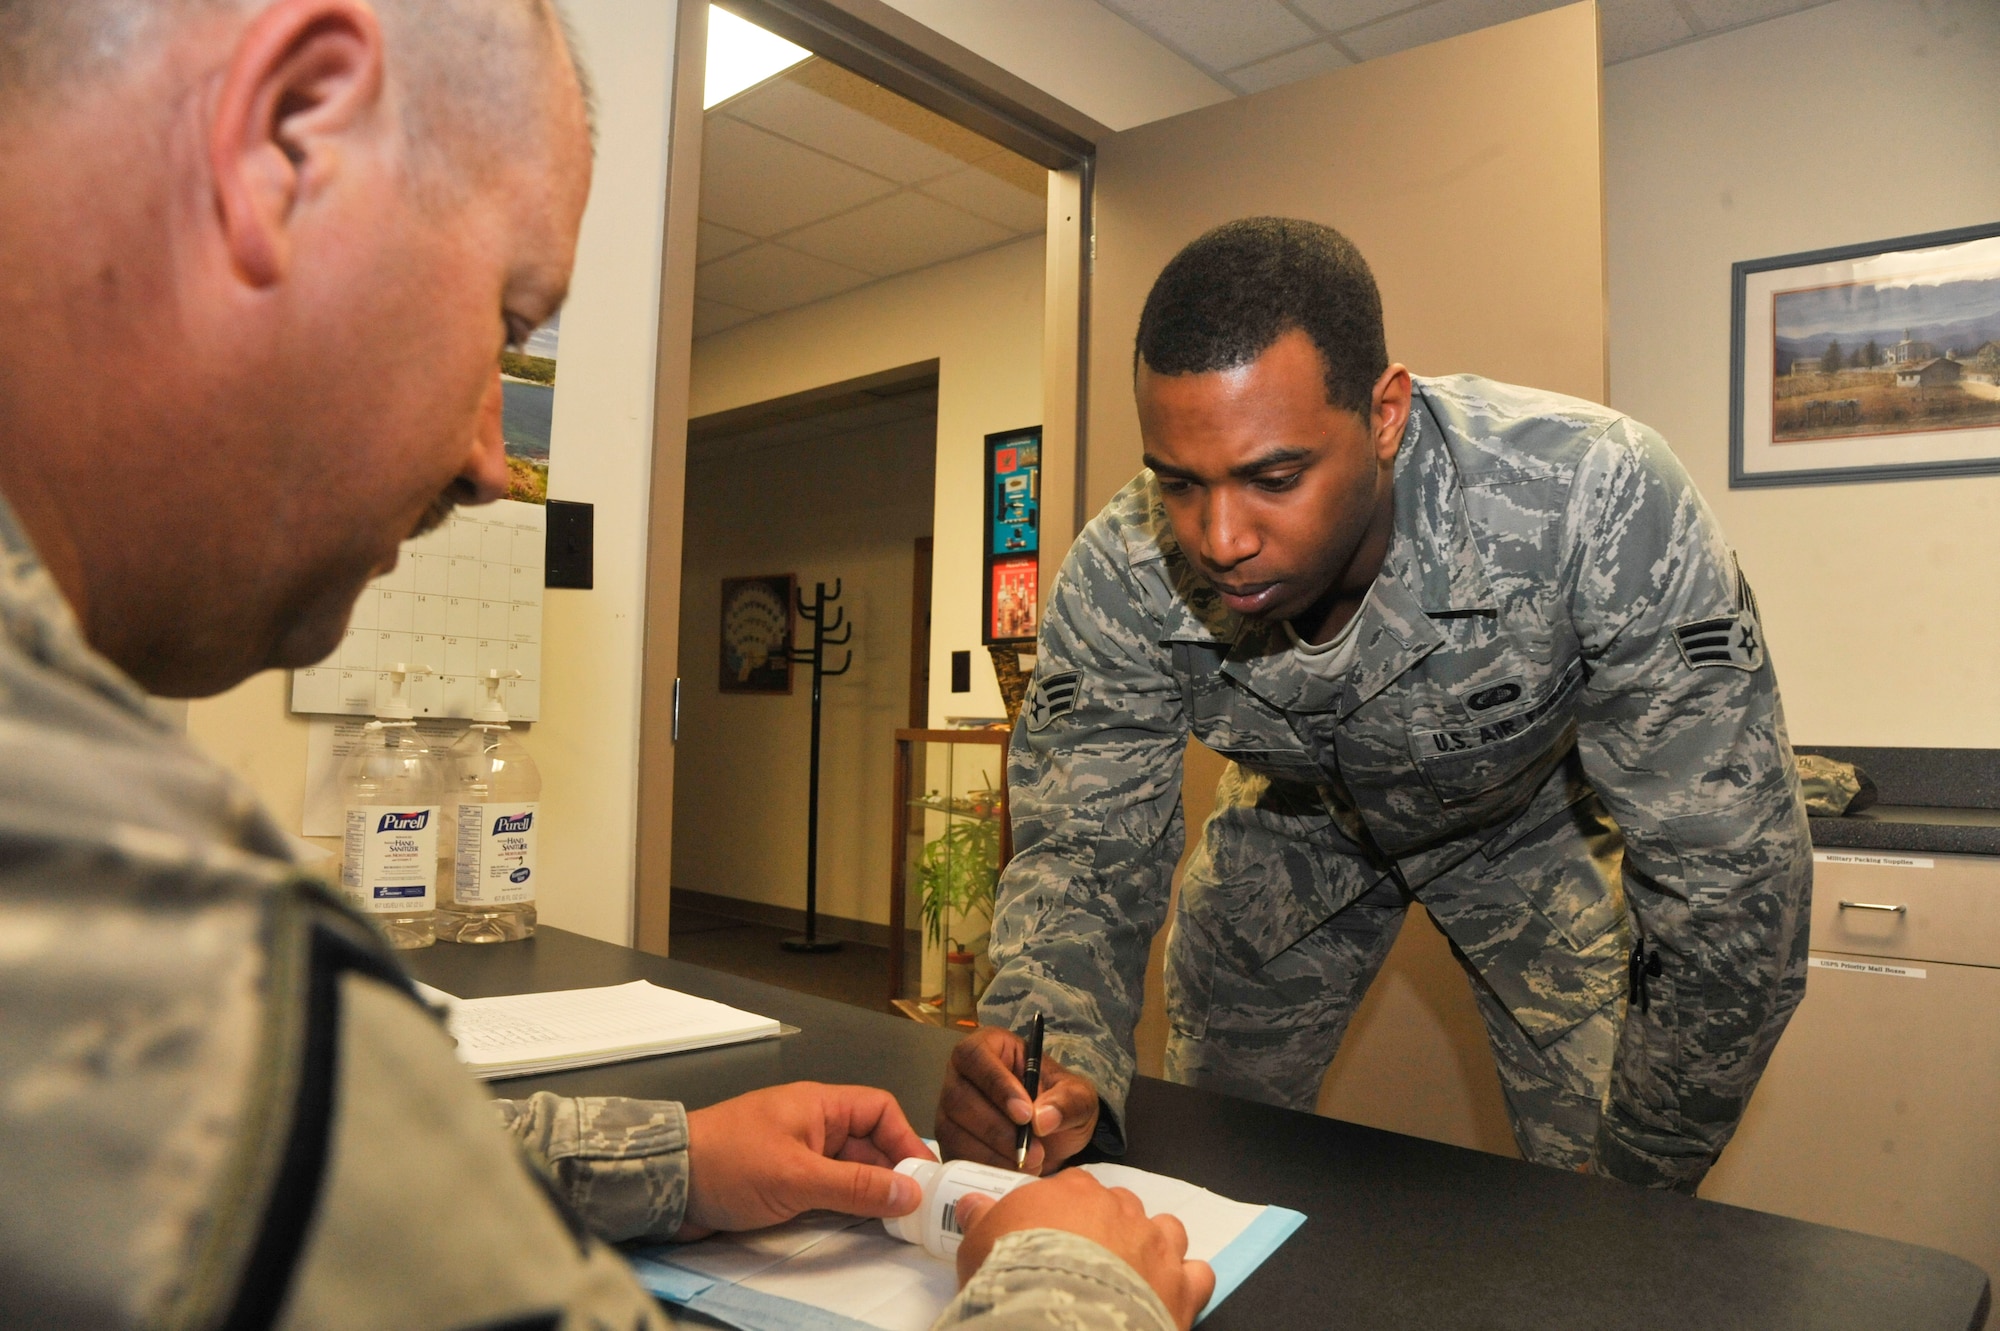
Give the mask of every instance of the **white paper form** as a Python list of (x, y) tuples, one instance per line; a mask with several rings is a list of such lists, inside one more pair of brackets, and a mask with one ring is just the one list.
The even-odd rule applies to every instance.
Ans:
[[(957, 1293), (955, 1264), (889, 1236), (877, 1221), (814, 1212), (786, 1224), (747, 1234), (718, 1235), (694, 1244), (645, 1248), (632, 1254), (641, 1282), (658, 1295), (753, 1331), (790, 1331), (815, 1324), (814, 1314), (829, 1314), (884, 1331), (926, 1331)], [(1128, 1188), (1140, 1198), (1149, 1215), (1173, 1213), (1189, 1232), (1188, 1256), (1215, 1265), (1218, 1287), (1204, 1314), (1219, 1304), (1305, 1220), (1298, 1212), (1237, 1202), (1178, 1179), (1113, 1163), (1082, 1166), (1107, 1186)]]
[(293, 672), (292, 711), (299, 713), (373, 716), (388, 688), (387, 669), (397, 663), (428, 666), (432, 674), (408, 681), (407, 694), (417, 717), (471, 717), (479, 695), (478, 682), (490, 668), (503, 672), (502, 700), (512, 719), (539, 720), (543, 596), (546, 558), (546, 509), (540, 505), (506, 500), (457, 512), (432, 533), (403, 542), (396, 569), (370, 582), (361, 594), (341, 645), (322, 663)]
[(641, 980), (618, 986), (463, 1000), (422, 984), (417, 987), (427, 1000), (445, 1009), (447, 1028), (457, 1043), (457, 1056), (475, 1075), (486, 1079), (576, 1068), (769, 1037), (782, 1032), (778, 1021)]

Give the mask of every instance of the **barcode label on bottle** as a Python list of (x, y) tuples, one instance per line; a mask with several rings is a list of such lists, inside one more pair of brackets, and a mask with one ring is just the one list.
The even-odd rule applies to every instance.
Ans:
[(945, 1204), (941, 1219), (941, 1226), (944, 1231), (953, 1234), (962, 1235), (963, 1231), (960, 1227), (956, 1217), (957, 1198)]

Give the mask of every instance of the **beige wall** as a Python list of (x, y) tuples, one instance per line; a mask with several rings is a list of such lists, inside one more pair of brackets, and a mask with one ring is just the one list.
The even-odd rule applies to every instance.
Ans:
[[(698, 417), (926, 360), (939, 360), (937, 446), (934, 484), (935, 540), (930, 715), (934, 725), (953, 715), (999, 715), (1003, 706), (980, 640), (980, 527), (984, 435), (1039, 423), (1042, 415), (1043, 239), (1038, 236), (733, 328), (695, 343), (689, 415)], [(973, 652), (972, 693), (950, 694), (949, 654), (956, 649)], [(682, 834), (683, 855), (691, 834)]]
[(1420, 374), (1469, 371), (1600, 400), (1605, 396), (1602, 232), (1596, 20), (1592, 4), (1574, 5), (1126, 131), (1102, 144), (1097, 177), (1097, 266), (1093, 292), (1088, 497), (1096, 507), (1138, 470), (1140, 447), (1130, 392), (1132, 338), (1150, 282), (1175, 251), (1208, 227), (1249, 214), (1282, 214), (1322, 221), (1344, 231), (1368, 257), (1383, 292), (1390, 352)]
[(1877, 746), (2000, 746), (2000, 621), (1991, 613), (1992, 589), (2000, 583), (2000, 476), (1736, 491), (1727, 488), (1731, 263), (2000, 219), (2000, 7), (1987, 0), (1844, 0), (1616, 66), (1607, 71), (1605, 124), (1610, 261), (1613, 404), (1662, 430), (1720, 516), (1756, 589), (1795, 740)]
[[(724, 440), (698, 446), (688, 464), (680, 653), (685, 681), (677, 770), (674, 886), (798, 909), (803, 904), (810, 731), (810, 669), (796, 666), (791, 695), (725, 694), (719, 687), (721, 578), (792, 572), (809, 598), (816, 582), (840, 582), (851, 647), (828, 649), (832, 665), (851, 649), (850, 671), (824, 683), (818, 905), (824, 915), (888, 923), (894, 729), (908, 724), (914, 541), (930, 534), (936, 431), (930, 418), (920, 418), (744, 452)], [(810, 644), (810, 626), (799, 624), (799, 642)]]
[[(1322, 220), (1345, 231), (1369, 258), (1383, 290), (1391, 353), (1420, 373), (1472, 371), (1601, 400), (1605, 393), (1603, 265), (1596, 16), (1584, 3), (1125, 132), (1103, 145), (1098, 178), (1098, 261), (1093, 310), (1088, 497), (1099, 505), (1138, 469), (1140, 450), (1129, 385), (1132, 336), (1146, 292), (1160, 266), (1206, 227), (1246, 214), (1277, 213)], [(1465, 979), (1440, 934), (1417, 909), (1358, 1013), (1321, 1093), (1321, 1113), (1506, 1154), (1514, 1153), (1492, 1062)], [(1185, 800), (1191, 832), (1208, 813), (1220, 761), (1196, 744), (1188, 761)], [(1138, 1036), (1142, 1070), (1155, 1071), (1165, 1036), (1156, 941), (1147, 1008)]]
[[(651, 466), (670, 85), (678, 5), (625, 0), (572, 0), (569, 10), (599, 93), (596, 172), (564, 324), (552, 440), (551, 494), (596, 504), (596, 589), (550, 591), (545, 604), (543, 717), (529, 740), (544, 776), (543, 888), (538, 904), (542, 921), (622, 944), (631, 938), (644, 576)], [(274, 671), (188, 708), (188, 733), (245, 777), (291, 832), (300, 829), (304, 794), (305, 722), (288, 714), (289, 675)]]

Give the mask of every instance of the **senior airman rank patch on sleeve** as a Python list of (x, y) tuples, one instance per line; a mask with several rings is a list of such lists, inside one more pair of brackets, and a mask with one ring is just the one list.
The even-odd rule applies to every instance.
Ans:
[(1732, 615), (1701, 620), (1677, 627), (1674, 632), (1682, 659), (1691, 668), (1715, 667), (1754, 671), (1761, 667), (1764, 658), (1761, 637), (1753, 611), (1746, 609)]
[(1037, 681), (1033, 695), (1027, 704), (1027, 722), (1030, 732), (1038, 732), (1060, 717), (1073, 711), (1077, 704), (1081, 680), (1081, 671), (1068, 671), (1052, 675)]

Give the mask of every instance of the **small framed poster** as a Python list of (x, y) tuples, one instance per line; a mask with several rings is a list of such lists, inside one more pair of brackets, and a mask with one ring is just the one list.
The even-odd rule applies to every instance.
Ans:
[(787, 574), (722, 579), (719, 688), (726, 693), (790, 694), (791, 688), (795, 576)]
[(986, 435), (983, 618), (983, 644), (1033, 644), (1038, 630), (1039, 500), (1041, 426)]
[(2000, 472), (2000, 223), (1737, 263), (1733, 268), (1730, 486), (1738, 488), (1885, 480)]

